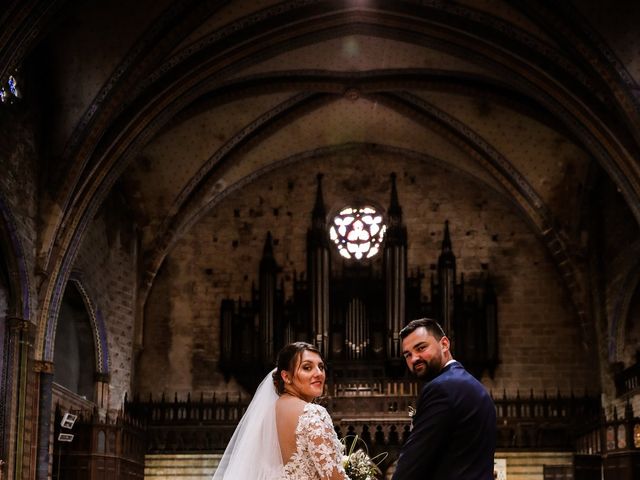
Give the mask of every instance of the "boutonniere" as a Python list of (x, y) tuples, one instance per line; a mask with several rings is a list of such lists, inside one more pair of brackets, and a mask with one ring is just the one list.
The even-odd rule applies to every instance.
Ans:
[(409, 418), (413, 420), (414, 417), (416, 413), (416, 409), (412, 406), (410, 405), (408, 408), (408, 414)]

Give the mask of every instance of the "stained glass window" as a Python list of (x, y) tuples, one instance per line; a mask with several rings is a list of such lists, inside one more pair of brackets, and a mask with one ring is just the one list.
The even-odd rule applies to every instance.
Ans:
[(624, 449), (627, 447), (626, 440), (626, 429), (624, 424), (622, 424), (618, 426), (618, 433), (617, 438), (618, 442), (617, 447), (619, 449)]
[(336, 245), (341, 256), (348, 259), (360, 260), (364, 258), (371, 258), (379, 252), (386, 228), (383, 222), (383, 215), (371, 206), (364, 206), (360, 207), (344, 207), (333, 219), (329, 230), (330, 238)]
[(12, 76), (9, 76), (8, 83), (9, 90), (15, 97), (19, 98), (20, 96), (16, 79)]
[(616, 446), (615, 437), (615, 431), (613, 426), (608, 426), (606, 432), (606, 445), (607, 451), (611, 451), (615, 450)]
[(17, 79), (11, 74), (6, 81), (2, 81), (2, 84), (0, 84), (0, 101), (3, 103), (13, 103), (14, 100), (21, 98), (21, 92), (18, 83)]

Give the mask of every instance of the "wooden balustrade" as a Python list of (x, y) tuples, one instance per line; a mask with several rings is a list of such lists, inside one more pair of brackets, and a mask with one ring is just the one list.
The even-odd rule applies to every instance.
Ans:
[(356, 380), (358, 379), (349, 382), (331, 383), (327, 385), (328, 396), (333, 398), (359, 396), (372, 396), (415, 397), (419, 394), (420, 384), (415, 381), (400, 380), (380, 381), (372, 381), (369, 379)]
[(576, 437), (580, 427), (585, 420), (598, 418), (600, 410), (600, 398), (593, 396), (585, 395), (581, 397), (556, 395), (550, 397), (545, 393), (541, 396), (535, 397), (532, 391), (527, 397), (521, 397), (519, 391), (514, 398), (507, 398), (505, 393), (500, 397), (493, 397), (496, 405), (498, 421), (498, 447), (503, 449), (514, 448), (557, 449), (573, 450)]
[(585, 423), (576, 441), (576, 479), (635, 480), (640, 478), (640, 417), (634, 417), (631, 406), (628, 402), (623, 416), (619, 418), (616, 408), (611, 419), (607, 419), (603, 416), (593, 421)]
[[(249, 397), (214, 396), (192, 400), (190, 396), (168, 400), (163, 395), (157, 400), (125, 399), (125, 413), (116, 417), (100, 418), (90, 411), (81, 416), (73, 432), (77, 435), (72, 444), (61, 446), (56, 442), (57, 456), (53, 478), (60, 478), (79, 470), (91, 470), (94, 478), (141, 478), (142, 453), (173, 453), (220, 452), (224, 450), (250, 401)], [(605, 420), (598, 396), (551, 395), (517, 394), (509, 396), (504, 392), (500, 395), (492, 395), (496, 407), (498, 432), (497, 447), (501, 451), (572, 451), (576, 453), (574, 469), (576, 479), (599, 479), (602, 470), (605, 479), (627, 480), (636, 478), (640, 468), (640, 418), (633, 416), (629, 403), (620, 418), (616, 410), (611, 418)], [(413, 382), (370, 382), (364, 380), (328, 386), (328, 392), (334, 394), (320, 399), (332, 415), (338, 436), (353, 439), (356, 435), (373, 456), (384, 451), (388, 454), (383, 470), (396, 458), (410, 431), (409, 408), (415, 406), (419, 386)]]
[(224, 450), (230, 439), (237, 424), (248, 406), (250, 398), (241, 396), (234, 397), (214, 395), (208, 398), (200, 396), (199, 400), (192, 401), (190, 394), (184, 400), (178, 399), (177, 394), (172, 401), (167, 400), (163, 394), (159, 400), (155, 400), (151, 397), (146, 401), (142, 401), (137, 398), (132, 401), (125, 399), (125, 411), (137, 418), (145, 425), (147, 433), (147, 451), (151, 453), (176, 452), (212, 452)]
[(577, 439), (576, 446), (576, 453), (583, 455), (604, 455), (632, 451), (640, 453), (640, 417), (634, 417), (630, 404), (627, 404), (623, 416), (619, 418), (617, 409), (614, 409), (614, 413), (612, 418), (608, 420), (602, 417), (585, 425)]
[[(190, 398), (167, 400), (163, 396), (159, 399), (125, 401), (126, 411), (146, 425), (149, 452), (183, 451), (187, 452), (216, 451), (223, 450), (230, 438), (236, 425), (247, 407), (250, 399), (246, 397), (233, 398), (216, 396), (194, 400)], [(589, 419), (598, 418), (600, 411), (599, 397), (585, 395), (580, 397), (543, 394), (535, 397), (532, 392), (522, 398), (519, 393), (509, 398), (504, 392), (499, 396), (493, 395), (498, 417), (498, 447), (504, 449), (574, 449), (578, 430)], [(364, 380), (327, 386), (330, 395), (321, 400), (331, 413), (340, 436), (354, 434), (371, 440), (372, 444), (392, 448), (403, 443), (410, 428), (409, 408), (414, 407), (419, 388), (417, 382), (373, 382)]]
[[(144, 477), (144, 458), (147, 448), (147, 442), (143, 425), (136, 419), (126, 414), (116, 413), (99, 414), (97, 410), (76, 411), (78, 417), (72, 428), (61, 427), (62, 411), (57, 409), (54, 436), (54, 459), (52, 473), (52, 480), (72, 478), (88, 478), (94, 480), (107, 480), (115, 478), (126, 480), (137, 480)], [(67, 441), (60, 441), (60, 434), (68, 435)]]
[(250, 401), (250, 397), (237, 396), (231, 398), (227, 395), (222, 397), (214, 395), (206, 400), (202, 395), (199, 400), (193, 401), (188, 394), (185, 400), (180, 400), (176, 395), (172, 401), (168, 401), (163, 394), (159, 400), (155, 400), (151, 397), (145, 402), (136, 397), (132, 402), (125, 398), (125, 410), (131, 415), (143, 421), (146, 425), (175, 424), (191, 425), (195, 423), (200, 424), (213, 424), (236, 425), (244, 413)]

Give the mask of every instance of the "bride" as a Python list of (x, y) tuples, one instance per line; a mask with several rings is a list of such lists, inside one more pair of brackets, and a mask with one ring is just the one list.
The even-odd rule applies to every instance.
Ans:
[(278, 356), (276, 369), (263, 380), (245, 414), (237, 427), (214, 475), (212, 480), (349, 480), (342, 465), (342, 446), (334, 430), (330, 416), (322, 406), (312, 403), (313, 399), (322, 394), (326, 375), (324, 362), (320, 353), (312, 344), (296, 342), (283, 347)]

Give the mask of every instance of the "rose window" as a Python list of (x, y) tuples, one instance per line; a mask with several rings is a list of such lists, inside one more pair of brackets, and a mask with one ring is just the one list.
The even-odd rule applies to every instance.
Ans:
[(330, 238), (337, 246), (339, 254), (348, 259), (356, 259), (371, 258), (379, 252), (386, 228), (383, 222), (383, 215), (373, 207), (366, 206), (362, 207), (347, 207), (341, 210), (333, 219), (329, 230)]

